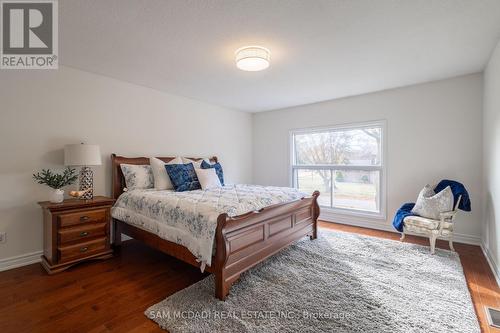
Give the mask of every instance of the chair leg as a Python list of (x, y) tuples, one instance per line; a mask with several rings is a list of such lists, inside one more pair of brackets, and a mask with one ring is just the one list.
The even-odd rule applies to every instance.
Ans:
[(437, 236), (437, 235), (433, 233), (429, 238), (430, 242), (430, 246), (431, 254), (435, 254), (435, 247)]
[(451, 235), (450, 234), (449, 245), (451, 251), (455, 251), (453, 244), (453, 236)]
[(405, 234), (403, 231), (401, 234), (400, 241), (403, 241), (405, 238)]

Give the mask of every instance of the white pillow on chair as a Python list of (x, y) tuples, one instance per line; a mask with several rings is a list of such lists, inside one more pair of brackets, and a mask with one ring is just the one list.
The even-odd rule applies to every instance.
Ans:
[(453, 206), (454, 198), (450, 186), (447, 187), (440, 192), (436, 194), (430, 185), (426, 185), (421, 191), (418, 196), (417, 201), (413, 209), (412, 208), (412, 213), (416, 214), (423, 217), (438, 220), (440, 219), (440, 213), (451, 211), (453, 210)]
[(219, 178), (216, 173), (215, 168), (203, 169), (199, 169), (195, 168), (195, 171), (201, 186), (203, 190), (211, 188), (221, 187), (222, 186), (220, 181)]
[(159, 159), (155, 157), (150, 157), (150, 165), (153, 173), (154, 179), (154, 188), (158, 190), (173, 190), (173, 186), (171, 182), (170, 178), (165, 168), (165, 164), (183, 164), (181, 157), (177, 157), (167, 163), (166, 163)]

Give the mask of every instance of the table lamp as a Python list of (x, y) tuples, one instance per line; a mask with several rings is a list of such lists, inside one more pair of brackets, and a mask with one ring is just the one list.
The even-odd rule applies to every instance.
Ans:
[(93, 145), (81, 143), (82, 144), (76, 144), (66, 145), (64, 149), (64, 161), (66, 166), (81, 166), (79, 177), (79, 191), (87, 191), (79, 198), (88, 200), (93, 198), (93, 172), (90, 166), (96, 166), (101, 165), (101, 157), (99, 145)]

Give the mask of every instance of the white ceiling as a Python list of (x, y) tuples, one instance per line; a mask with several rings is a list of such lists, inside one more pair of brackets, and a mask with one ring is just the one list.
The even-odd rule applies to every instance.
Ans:
[[(65, 0), (59, 2), (60, 59), (63, 65), (101, 74), (168, 92), (235, 109), (254, 112), (286, 107), (370, 92), (482, 71), (496, 42), (500, 36), (500, 0), (365, 0), (325, 0), (246, 0), (148, 0)], [(244, 72), (237, 69), (234, 63), (234, 50), (248, 44), (263, 45), (271, 50), (271, 67), (264, 72)]]

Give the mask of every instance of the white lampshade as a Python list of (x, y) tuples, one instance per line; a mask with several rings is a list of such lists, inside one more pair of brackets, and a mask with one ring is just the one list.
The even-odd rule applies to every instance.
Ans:
[(235, 51), (236, 61), (236, 66), (240, 69), (246, 71), (258, 71), (263, 70), (269, 67), (270, 61), (270, 51), (266, 48), (259, 46), (247, 46), (239, 49)]
[(65, 165), (72, 166), (88, 166), (101, 165), (101, 158), (100, 149), (98, 145), (91, 145), (81, 143), (83, 144), (76, 144), (66, 145), (64, 149), (64, 159)]

